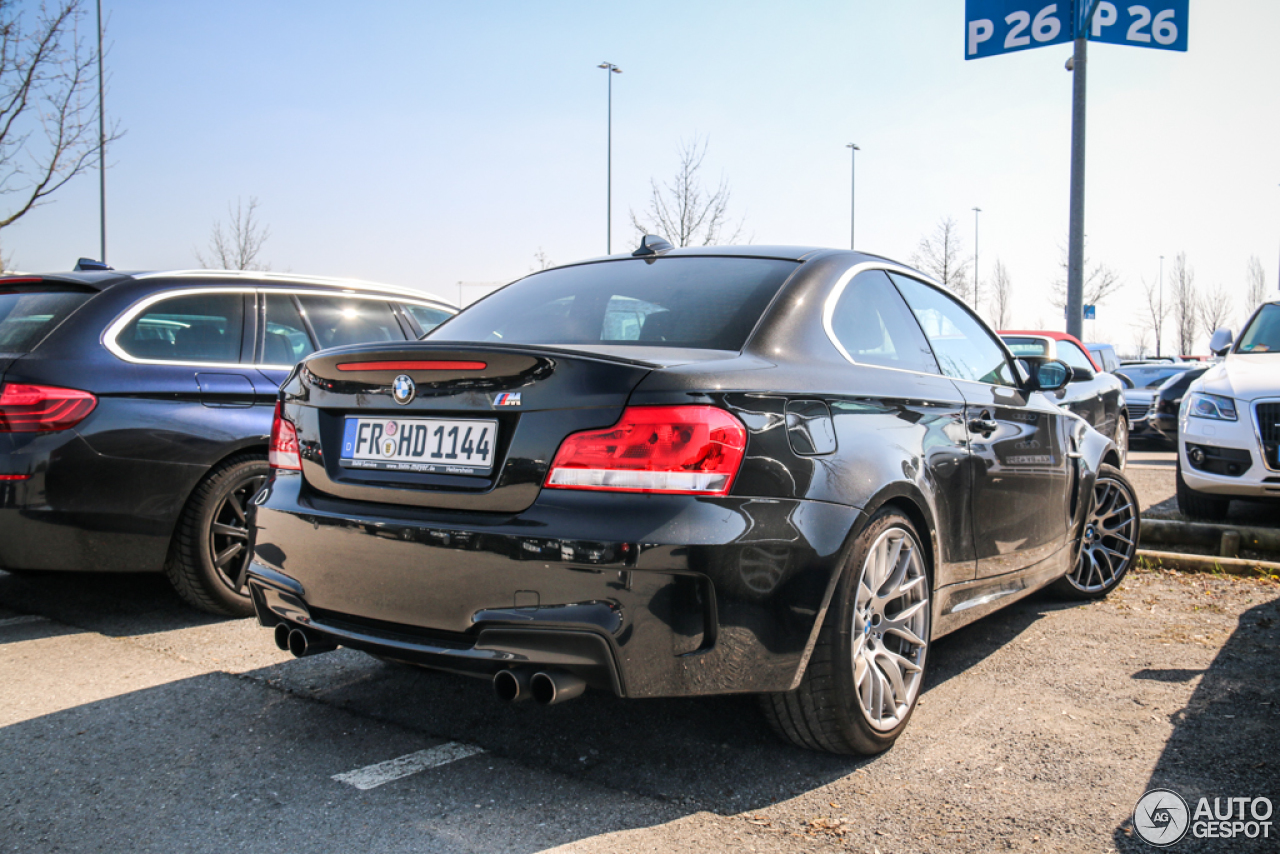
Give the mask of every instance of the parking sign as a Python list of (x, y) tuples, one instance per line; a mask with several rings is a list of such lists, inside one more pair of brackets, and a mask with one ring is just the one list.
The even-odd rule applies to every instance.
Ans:
[(1074, 18), (1072, 0), (1049, 2), (1042, 0), (966, 0), (966, 60), (1072, 41)]
[(1087, 38), (1092, 41), (1168, 50), (1187, 51), (1187, 25), (1189, 0), (1148, 0), (1142, 3), (1114, 2), (1103, 0), (1097, 3), (1087, 30)]
[(965, 58), (973, 59), (1072, 41), (1079, 34), (1092, 41), (1169, 50), (1187, 51), (1188, 0), (1144, 0), (1140, 2), (1101, 0), (966, 0)]

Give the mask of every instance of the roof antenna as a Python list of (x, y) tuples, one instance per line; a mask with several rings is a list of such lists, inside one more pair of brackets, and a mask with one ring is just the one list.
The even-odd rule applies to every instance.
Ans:
[(74, 271), (108, 271), (114, 269), (103, 262), (88, 258), (81, 257), (77, 262)]
[(652, 235), (643, 236), (639, 247), (632, 253), (633, 257), (647, 257), (651, 259), (655, 258), (670, 251), (674, 248), (669, 241), (661, 237)]

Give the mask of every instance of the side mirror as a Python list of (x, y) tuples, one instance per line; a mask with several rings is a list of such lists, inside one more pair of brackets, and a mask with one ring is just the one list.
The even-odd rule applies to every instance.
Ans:
[(1223, 356), (1230, 348), (1233, 342), (1233, 334), (1230, 328), (1218, 328), (1213, 334), (1209, 346), (1211, 353), (1218, 356)]
[(1056, 391), (1065, 387), (1073, 378), (1073, 369), (1064, 362), (1057, 360), (1024, 359), (1023, 362), (1026, 367), (1029, 378), (1027, 385), (1030, 391)]
[(1071, 367), (1072, 376), (1070, 381), (1086, 381), (1094, 379), (1097, 375), (1092, 369), (1081, 367)]

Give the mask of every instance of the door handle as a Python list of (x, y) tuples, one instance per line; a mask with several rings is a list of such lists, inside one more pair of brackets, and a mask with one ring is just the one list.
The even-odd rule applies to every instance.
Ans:
[(998, 428), (998, 423), (988, 417), (980, 417), (969, 421), (968, 426), (971, 431), (982, 434), (984, 438), (995, 432)]

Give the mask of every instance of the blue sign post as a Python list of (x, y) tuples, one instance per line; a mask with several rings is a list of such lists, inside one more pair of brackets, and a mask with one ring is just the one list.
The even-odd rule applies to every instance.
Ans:
[(1075, 50), (1066, 67), (1073, 72), (1073, 92), (1067, 306), (1067, 332), (1078, 337), (1082, 336), (1084, 244), (1084, 190), (1087, 41), (1095, 41), (1186, 52), (1189, 0), (1122, 0), (1119, 6), (1109, 0), (966, 0), (965, 60), (1073, 41)]
[(1078, 37), (1093, 41), (1186, 52), (1189, 0), (1145, 0), (1136, 4), (1123, 0), (1118, 4), (1109, 0), (966, 0), (966, 60), (1068, 42)]

